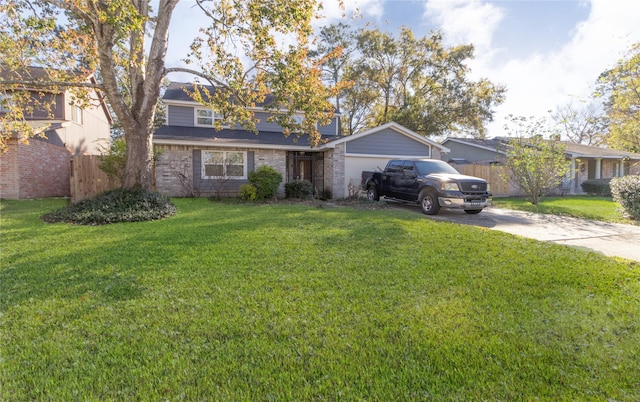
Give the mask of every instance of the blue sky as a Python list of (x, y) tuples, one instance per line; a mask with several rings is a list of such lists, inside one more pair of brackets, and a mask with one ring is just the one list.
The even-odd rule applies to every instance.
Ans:
[[(475, 59), (469, 63), (474, 78), (483, 77), (507, 87), (506, 102), (496, 109), (495, 122), (489, 125), (489, 136), (504, 135), (502, 128), (506, 115), (545, 116), (559, 105), (571, 102), (578, 104), (591, 94), (599, 74), (614, 65), (632, 43), (640, 42), (640, 0), (507, 0), (497, 1), (475, 0), (344, 0), (344, 9), (339, 9), (337, 0), (325, 0), (323, 13), (325, 17), (317, 22), (317, 26), (333, 23), (344, 22), (355, 26), (367, 24), (395, 34), (402, 25), (411, 28), (416, 36), (423, 36), (434, 30), (441, 30), (448, 45), (472, 43), (475, 47)], [(196, 34), (199, 22), (190, 0), (180, 2), (172, 22), (168, 62), (168, 66), (179, 65), (191, 38)]]

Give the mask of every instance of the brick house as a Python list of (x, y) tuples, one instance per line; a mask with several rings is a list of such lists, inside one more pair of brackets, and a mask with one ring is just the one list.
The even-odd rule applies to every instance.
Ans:
[(315, 147), (309, 146), (307, 137), (284, 136), (282, 126), (267, 121), (270, 112), (259, 106), (254, 109), (259, 134), (244, 130), (227, 128), (216, 131), (213, 126), (216, 115), (214, 111), (205, 109), (184, 91), (193, 85), (173, 82), (169, 85), (163, 97), (167, 110), (167, 123), (154, 133), (153, 144), (160, 151), (156, 165), (156, 187), (158, 191), (170, 196), (237, 196), (241, 185), (248, 182), (248, 172), (266, 164), (279, 171), (284, 179), (278, 191), (279, 196), (284, 196), (284, 184), (296, 179), (311, 181), (317, 196), (327, 198), (345, 198), (355, 194), (359, 188), (362, 170), (374, 170), (385, 166), (387, 161), (394, 158), (432, 158), (439, 159), (445, 147), (395, 123), (391, 123), (351, 136), (339, 136), (337, 115), (329, 125), (319, 127), (322, 137), (321, 144)]
[[(87, 155), (100, 154), (101, 149), (109, 146), (112, 118), (103, 99), (85, 109), (71, 103), (71, 95), (67, 92), (50, 92), (25, 89), (35, 98), (53, 105), (51, 111), (35, 110), (26, 117), (27, 123), (38, 135), (25, 142), (20, 132), (13, 132), (7, 143), (7, 150), (0, 155), (0, 198), (11, 199), (22, 199), (52, 197), (70, 197), (70, 160), (73, 155)], [(11, 92), (0, 92), (0, 118), (8, 111), (7, 106), (11, 99)], [(32, 67), (29, 72), (30, 78), (36, 80), (44, 75), (44, 70)], [(97, 94), (91, 98), (101, 99)]]

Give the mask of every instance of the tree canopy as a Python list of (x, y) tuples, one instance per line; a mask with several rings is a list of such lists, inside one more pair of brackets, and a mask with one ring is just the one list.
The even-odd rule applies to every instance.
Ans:
[(354, 32), (343, 26), (338, 26), (329, 31), (340, 34), (329, 38), (322, 36), (323, 47), (340, 46), (347, 49), (339, 66), (331, 65), (333, 69), (342, 68), (342, 78), (350, 85), (340, 91), (341, 109), (346, 134), (350, 134), (388, 122), (395, 121), (425, 136), (462, 132), (479, 138), (485, 135), (485, 124), (493, 119), (493, 108), (503, 102), (505, 88), (484, 79), (474, 81), (469, 78), (470, 69), (466, 64), (473, 56), (473, 45), (445, 47), (441, 32), (433, 32), (428, 36), (417, 39), (409, 28), (402, 28), (397, 37), (376, 29), (364, 29)]
[(540, 198), (547, 194), (561, 183), (564, 177), (569, 173), (571, 161), (564, 155), (565, 145), (555, 139), (560, 137), (557, 132), (551, 129), (545, 118), (539, 118), (516, 116), (509, 116), (505, 129), (510, 138), (504, 150), (507, 158), (505, 163), (510, 171), (508, 178), (512, 183), (518, 185), (532, 204), (537, 205)]
[[(192, 91), (193, 99), (223, 114), (229, 124), (238, 124), (255, 131), (255, 122), (250, 107), (263, 102), (268, 93), (272, 98), (273, 119), (292, 132), (308, 132), (312, 146), (320, 139), (316, 124), (327, 122), (333, 110), (328, 100), (334, 93), (322, 83), (320, 61), (308, 55), (312, 32), (311, 23), (319, 8), (315, 0), (301, 0), (294, 2), (275, 2), (268, 0), (195, 0), (195, 10), (206, 15), (210, 23), (193, 42), (187, 59), (190, 69), (166, 66), (169, 27), (178, 0), (123, 0), (74, 2), (55, 0), (1, 0), (0, 5), (0, 69), (11, 72), (0, 77), (0, 92), (11, 94), (12, 111), (3, 118), (2, 142), (13, 130), (32, 135), (20, 110), (32, 103), (23, 89), (54, 92), (71, 90), (77, 103), (90, 102), (94, 89), (105, 97), (122, 127), (127, 146), (123, 188), (147, 190), (151, 188), (153, 155), (152, 138), (155, 112), (163, 79), (172, 72), (189, 72), (216, 88), (211, 94), (203, 85), (195, 84)], [(36, 77), (24, 73), (32, 66), (42, 67), (46, 73)], [(300, 124), (290, 118), (297, 111), (305, 112), (305, 118)]]
[(604, 98), (605, 111), (609, 122), (609, 129), (607, 144), (612, 147), (640, 153), (640, 42), (633, 45), (625, 56), (613, 68), (602, 73), (599, 78), (598, 85), (595, 95)]

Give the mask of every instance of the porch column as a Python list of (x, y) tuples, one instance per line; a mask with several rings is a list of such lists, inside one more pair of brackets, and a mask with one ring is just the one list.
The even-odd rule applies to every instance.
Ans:
[(572, 156), (571, 160), (570, 169), (570, 179), (569, 183), (570, 187), (570, 193), (571, 195), (575, 195), (576, 180), (575, 179), (576, 171), (575, 167), (576, 163), (576, 158)]
[(619, 164), (618, 166), (619, 168), (618, 177), (623, 177), (624, 175), (624, 159), (621, 159)]
[(601, 168), (602, 158), (595, 158), (595, 179), (601, 179)]

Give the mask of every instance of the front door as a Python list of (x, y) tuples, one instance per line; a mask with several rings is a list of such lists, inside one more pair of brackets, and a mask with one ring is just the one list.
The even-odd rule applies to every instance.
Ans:
[(323, 175), (324, 169), (323, 153), (299, 152), (287, 152), (287, 182), (295, 180), (305, 180), (310, 181), (313, 185), (315, 195), (322, 197), (324, 196), (324, 179)]

